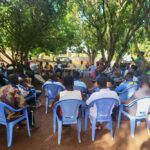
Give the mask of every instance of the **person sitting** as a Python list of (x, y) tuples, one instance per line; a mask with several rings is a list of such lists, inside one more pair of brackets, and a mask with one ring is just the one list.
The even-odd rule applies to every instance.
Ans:
[(105, 62), (103, 58), (102, 58), (97, 62), (96, 63), (96, 73), (97, 71), (96, 76), (99, 74), (100, 74), (106, 69), (105, 66), (104, 62)]
[[(19, 90), (16, 86), (18, 82), (18, 79), (16, 74), (11, 74), (8, 76), (9, 84), (4, 86), (0, 88), (0, 101), (7, 104), (8, 105), (14, 108), (15, 109), (17, 109), (25, 107), (27, 105), (23, 96)], [(28, 110), (29, 120), (31, 127), (34, 127), (35, 123), (33, 110), (30, 107)], [(6, 114), (7, 120), (11, 120), (18, 117), (18, 116), (22, 114), (14, 113), (11, 112), (6, 110)]]
[(74, 86), (79, 86), (84, 88), (87, 89), (87, 88), (86, 84), (82, 81), (80, 79), (80, 73), (78, 71), (74, 71), (73, 73), (74, 81)]
[(74, 81), (74, 89), (81, 91), (83, 96), (83, 99), (86, 99), (87, 93), (87, 88), (86, 84), (82, 81), (80, 79), (80, 73), (78, 71), (74, 71), (73, 73)]
[(92, 83), (90, 88), (88, 90), (88, 94), (89, 96), (95, 92), (99, 91), (100, 89), (97, 83), (96, 79), (91, 79), (91, 83)]
[(127, 88), (130, 86), (135, 84), (135, 82), (133, 82), (133, 73), (130, 72), (126, 74), (128, 75), (125, 76), (125, 81), (123, 81), (120, 85), (116, 87), (115, 91), (118, 93), (122, 92)]
[(44, 71), (49, 74), (49, 73), (53, 73), (53, 66), (48, 62), (47, 61), (44, 67)]
[(81, 61), (80, 64), (79, 69), (81, 77), (85, 76), (84, 75), (84, 73), (85, 67), (83, 61)]
[(72, 76), (67, 76), (65, 77), (64, 78), (63, 83), (65, 87), (65, 90), (60, 92), (59, 95), (59, 100), (73, 99), (82, 100), (82, 95), (80, 91), (76, 90), (74, 90), (73, 86), (74, 88), (74, 80)]
[(43, 66), (43, 62), (40, 62), (38, 65), (38, 69), (37, 69), (39, 74), (42, 75), (44, 70)]
[(121, 74), (121, 72), (118, 66), (116, 67), (115, 67), (111, 76), (111, 78), (114, 82), (114, 85), (115, 87), (119, 85), (123, 80)]
[(92, 93), (99, 91), (100, 89), (97, 82), (101, 76), (102, 77), (107, 77), (107, 88), (111, 89), (112, 91), (114, 88), (114, 83), (113, 79), (110, 78), (107, 74), (103, 73), (101, 73), (99, 77), (99, 78), (93, 79), (91, 79), (92, 85), (93, 86), (89, 89), (88, 90), (89, 97)]
[(108, 80), (107, 81), (107, 88), (112, 89), (110, 90), (114, 90), (114, 83), (113, 79), (107, 76)]
[(28, 76), (26, 77), (30, 78), (30, 83), (34, 83), (34, 72), (36, 71), (31, 70), (30, 63), (29, 61), (26, 61), (24, 65), (24, 73)]
[(91, 63), (91, 65), (89, 67), (89, 77), (95, 78), (96, 76), (96, 66), (95, 65)]
[(140, 76), (138, 70), (137, 72), (138, 67), (136, 65), (132, 65), (129, 71), (130, 72), (134, 73), (133, 74), (133, 80), (134, 82), (138, 82), (138, 77)]
[[(57, 101), (60, 100), (58, 101), (67, 100), (74, 99), (78, 100), (82, 100), (82, 95), (80, 91), (76, 90), (74, 90), (74, 80), (72, 76), (68, 76), (64, 77), (63, 83), (65, 87), (65, 90), (60, 92), (56, 98), (54, 103), (53, 104)], [(62, 112), (60, 108), (58, 108), (57, 113), (60, 118), (62, 117)]]
[(64, 69), (63, 64), (62, 66), (61, 62), (57, 62), (59, 63), (54, 66), (54, 70), (55, 74), (60, 75), (58, 76), (62, 77)]
[(63, 84), (62, 84), (56, 74), (52, 73), (48, 76), (45, 76), (46, 81), (47, 80), (42, 86), (42, 88), (47, 85), (50, 84), (55, 84), (61, 86), (64, 91), (65, 88)]
[[(52, 85), (56, 85), (59, 89), (63, 91), (65, 88), (63, 84), (62, 85), (62, 81), (58, 78), (56, 74), (52, 73), (52, 74), (46, 76), (45, 74), (45, 80), (48, 80), (42, 85), (42, 89), (44, 90), (46, 96), (48, 94), (46, 89), (45, 88), (46, 86), (50, 85), (54, 86)], [(49, 106), (51, 108), (54, 102), (52, 103), (50, 103)], [(56, 91), (54, 97), (58, 94)]]
[[(7, 104), (8, 105), (9, 105), (15, 109), (22, 108), (25, 106), (25, 101), (23, 95), (22, 96), (18, 89), (14, 86), (17, 82), (17, 76), (13, 74), (8, 76), (9, 82), (9, 84), (4, 86), (0, 88), (0, 101)], [(13, 118), (17, 116), (16, 112), (15, 114), (10, 112), (7, 112), (7, 118), (8, 120)]]
[(36, 105), (40, 106), (41, 104), (39, 100), (38, 99), (41, 94), (41, 91), (40, 90), (36, 90), (33, 85), (31, 85), (28, 81), (28, 77), (27, 79), (25, 78), (20, 80), (19, 84), (17, 84), (17, 86), (19, 90), (24, 97), (27, 104), (29, 105), (36, 106)]
[(85, 77), (89, 76), (89, 65), (90, 67), (89, 62), (86, 62), (85, 64), (84, 73), (83, 77)]
[(67, 67), (70, 68), (75, 69), (76, 67), (73, 63), (71, 59)]
[[(134, 94), (130, 99), (124, 102), (125, 103), (127, 104), (136, 99), (138, 99), (143, 98), (147, 96), (150, 96), (150, 81), (148, 77), (149, 76), (143, 75), (142, 75), (140, 79), (140, 87)], [(137, 106), (138, 105), (135, 105), (133, 106), (128, 110), (131, 115), (135, 115), (136, 114)]]
[(0, 74), (0, 87), (5, 86), (7, 84), (6, 80), (7, 80), (3, 74)]
[[(97, 81), (98, 85), (100, 89), (100, 91), (94, 93), (87, 99), (86, 104), (89, 105), (89, 104), (97, 99), (106, 98), (113, 98), (118, 100), (118, 106), (120, 103), (120, 101), (118, 96), (116, 92), (111, 90), (108, 88), (107, 87), (107, 80), (108, 80), (106, 76), (101, 76)], [(94, 106), (90, 108), (90, 114), (91, 116), (96, 118), (97, 114), (97, 109), (95, 105)]]
[(35, 71), (34, 75), (34, 79), (43, 84), (45, 81), (43, 77), (41, 77), (43, 76), (39, 74), (41, 73), (37, 71), (39, 70)]

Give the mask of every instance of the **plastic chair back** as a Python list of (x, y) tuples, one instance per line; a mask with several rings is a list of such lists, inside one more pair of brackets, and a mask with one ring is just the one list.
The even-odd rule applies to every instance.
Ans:
[(127, 100), (132, 97), (137, 90), (138, 89), (138, 85), (136, 84), (131, 86), (130, 86), (122, 92), (117, 94), (119, 94), (119, 97), (121, 101)]
[(53, 84), (48, 84), (44, 86), (43, 89), (45, 90), (46, 96), (48, 96), (49, 99), (53, 99), (57, 96), (60, 91), (63, 91), (63, 87), (59, 86), (61, 85)]
[(145, 115), (147, 115), (149, 111), (150, 105), (150, 97), (147, 97), (143, 98), (139, 100), (137, 100), (137, 109), (136, 116), (139, 117)]
[[(132, 137), (134, 137), (135, 131), (135, 126), (137, 125), (139, 126), (141, 122), (141, 120), (145, 120), (146, 122), (146, 127), (149, 135), (150, 135), (149, 124), (148, 117), (148, 113), (150, 106), (150, 96), (146, 97), (145, 97), (138, 99), (134, 99), (136, 100), (132, 101), (128, 104), (123, 104), (120, 106), (118, 118), (118, 128), (120, 127), (121, 115), (122, 114), (124, 114), (126, 117), (130, 119), (130, 132)], [(136, 113), (137, 114), (133, 115), (127, 112), (128, 108), (132, 108), (130, 109), (133, 110), (135, 109), (131, 107), (133, 107), (136, 106)]]
[(71, 100), (62, 100), (56, 103), (55, 107), (57, 110), (58, 105), (61, 109), (62, 113), (62, 121), (65, 123), (69, 123), (67, 124), (72, 123), (76, 123), (77, 121), (77, 120), (79, 114), (79, 110), (80, 106), (83, 106), (84, 104), (85, 103), (81, 100), (69, 99)]
[[(112, 119), (111, 117), (112, 111), (114, 107), (114, 106), (119, 104), (119, 101), (117, 99), (109, 98), (100, 98), (102, 99), (97, 99), (90, 103), (87, 108), (86, 110), (85, 119), (85, 125), (84, 127), (86, 131), (88, 123), (88, 115), (91, 121), (92, 127), (92, 140), (93, 142), (95, 138), (96, 122), (105, 122), (106, 124), (106, 126), (110, 131), (113, 138), (113, 130)], [(93, 116), (88, 114), (89, 109), (93, 106), (97, 108), (97, 114), (96, 118)]]
[(97, 115), (96, 119), (99, 120), (105, 120), (110, 119), (112, 112), (112, 111), (114, 107), (114, 106), (119, 104), (119, 101), (117, 99), (109, 98), (101, 98), (103, 99), (98, 99), (92, 102), (89, 106), (95, 105), (97, 109)]
[(0, 124), (4, 124), (3, 125), (7, 124), (5, 111), (5, 107), (7, 107), (7, 105), (1, 102), (0, 103)]
[[(20, 122), (25, 119), (26, 121), (27, 129), (29, 137), (30, 135), (31, 137), (29, 122), (27, 107), (22, 108), (18, 109), (15, 109), (6, 104), (2, 102), (0, 102), (0, 124), (1, 124), (6, 126), (7, 134), (7, 145), (9, 148), (12, 144), (13, 131), (13, 127)], [(5, 109), (8, 109), (9, 111), (18, 113), (23, 112), (23, 114), (18, 117), (17, 118), (13, 120), (8, 122), (6, 118)]]

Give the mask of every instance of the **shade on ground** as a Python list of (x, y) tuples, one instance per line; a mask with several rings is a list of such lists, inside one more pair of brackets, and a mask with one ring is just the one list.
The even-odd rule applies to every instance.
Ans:
[[(135, 138), (131, 138), (130, 136), (129, 127), (129, 123), (127, 120), (123, 120), (121, 124), (121, 128), (119, 129), (116, 128), (116, 121), (113, 122), (115, 131), (115, 136), (113, 141), (107, 129), (105, 129), (101, 131), (97, 131), (96, 133), (96, 137), (94, 142), (91, 141), (91, 133), (90, 124), (87, 131), (82, 130), (81, 134), (82, 142), (81, 144), (78, 144), (76, 127), (74, 126), (63, 128), (62, 137), (62, 142), (60, 146), (57, 145), (57, 132), (55, 136), (52, 131), (52, 114), (51, 110), (46, 116), (45, 111), (45, 107), (43, 103), (43, 106), (36, 111), (36, 118), (37, 122), (40, 127), (39, 129), (32, 130), (32, 136), (28, 138), (26, 128), (20, 129), (14, 129), (13, 143), (12, 147), (10, 149), (13, 150), (150, 150), (150, 138), (147, 133), (147, 132), (144, 121), (141, 126), (142, 127), (137, 127), (136, 131)], [(5, 127), (1, 126), (0, 127), (0, 150), (6, 150), (8, 149), (6, 145), (6, 132)]]

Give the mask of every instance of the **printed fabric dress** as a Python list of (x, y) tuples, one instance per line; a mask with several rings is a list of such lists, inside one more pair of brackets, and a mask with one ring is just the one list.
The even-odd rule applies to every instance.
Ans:
[[(21, 94), (18, 89), (9, 84), (9, 85), (4, 86), (0, 88), (0, 101), (14, 108), (14, 109), (23, 108), (25, 104), (25, 102), (24, 98)], [(7, 110), (6, 111), (6, 115), (8, 120), (15, 118), (19, 115), (21, 115), (17, 113), (13, 113)]]

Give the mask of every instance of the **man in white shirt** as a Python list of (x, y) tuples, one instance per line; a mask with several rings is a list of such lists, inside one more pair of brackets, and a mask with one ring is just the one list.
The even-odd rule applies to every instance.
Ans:
[(82, 100), (82, 96), (81, 92), (73, 89), (74, 83), (73, 77), (69, 76), (66, 76), (64, 79), (64, 85), (66, 90), (60, 92), (59, 95), (59, 102), (61, 100), (74, 99), (78, 100)]
[[(65, 90), (60, 92), (57, 98), (55, 99), (60, 101), (74, 99), (78, 100), (82, 100), (82, 96), (81, 92), (73, 89), (74, 81), (72, 76), (67, 76), (64, 78), (64, 82)], [(59, 114), (57, 115), (61, 118), (62, 117), (62, 113), (61, 109), (58, 109), (57, 113)]]
[(53, 84), (57, 85), (61, 87), (62, 87), (63, 91), (65, 88), (61, 82), (59, 82), (56, 74), (51, 74), (49, 77), (49, 78), (42, 86), (43, 89), (46, 85)]
[[(120, 103), (119, 97), (118, 96), (116, 92), (111, 90), (108, 88), (107, 87), (107, 77), (103, 76), (99, 78), (97, 82), (98, 82), (98, 85), (100, 89), (100, 91), (93, 93), (86, 102), (87, 106), (88, 105), (92, 102), (97, 99), (106, 98), (112, 98), (116, 99), (116, 105), (119, 105)], [(90, 108), (90, 116), (94, 117), (95, 119), (97, 115), (97, 109), (95, 104), (94, 106)]]

